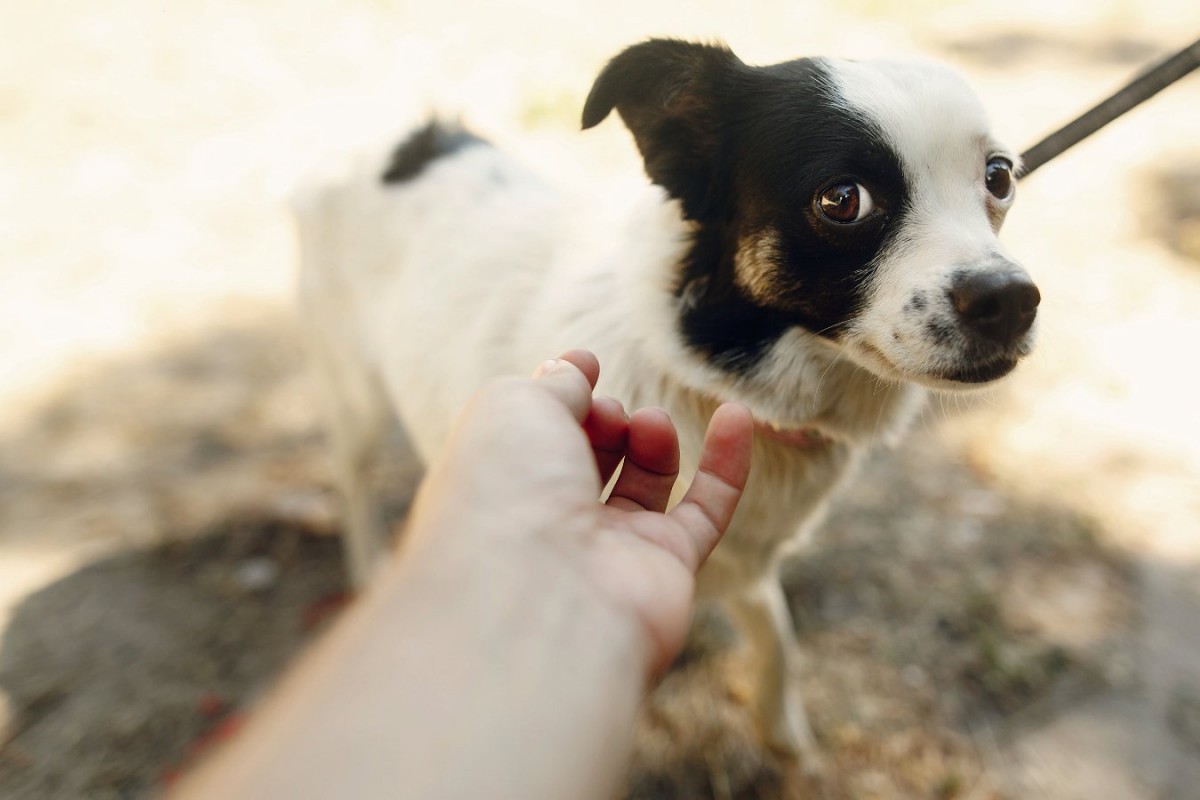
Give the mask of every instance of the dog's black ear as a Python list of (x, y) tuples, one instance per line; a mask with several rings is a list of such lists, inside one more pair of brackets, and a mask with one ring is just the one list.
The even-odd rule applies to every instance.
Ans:
[(636, 140), (650, 178), (683, 203), (687, 217), (700, 220), (713, 209), (714, 195), (720, 191), (716, 158), (725, 140), (729, 105), (738, 94), (738, 80), (748, 69), (727, 47), (666, 39), (652, 39), (628, 48), (611, 60), (594, 83), (583, 110), (582, 123), (584, 129), (598, 125), (615, 107)]

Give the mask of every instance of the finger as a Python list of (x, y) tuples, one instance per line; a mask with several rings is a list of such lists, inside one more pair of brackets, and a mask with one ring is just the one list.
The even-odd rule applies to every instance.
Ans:
[(623, 466), (608, 500), (610, 506), (632, 510), (649, 510), (661, 513), (665, 510), (679, 470), (679, 453), (677, 433), (667, 413), (658, 408), (643, 408), (634, 413), (629, 422), (628, 443)]
[(591, 382), (583, 371), (572, 362), (561, 359), (551, 359), (541, 364), (535, 371), (533, 376), (537, 385), (547, 390), (568, 409), (577, 421), (582, 423), (587, 417), (592, 405), (591, 390)]
[(593, 449), (601, 484), (607, 484), (626, 452), (628, 440), (629, 420), (621, 403), (614, 398), (603, 396), (594, 398), (591, 411), (583, 424), (583, 428)]
[(718, 542), (728, 526), (744, 490), (750, 472), (753, 431), (753, 419), (748, 409), (737, 403), (727, 403), (718, 408), (710, 421), (703, 445), (699, 468), (683, 499), (669, 516), (681, 523), (693, 541), (698, 561), (689, 567), (698, 569)]
[(598, 380), (600, 369), (598, 358), (592, 352), (582, 349), (573, 349), (562, 354), (558, 359), (570, 362), (580, 370), (587, 379), (590, 386), (594, 389)]

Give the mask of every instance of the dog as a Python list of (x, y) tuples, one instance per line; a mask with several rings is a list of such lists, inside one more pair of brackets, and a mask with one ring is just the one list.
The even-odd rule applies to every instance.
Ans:
[(1032, 349), (1040, 292), (996, 238), (1014, 198), (1018, 156), (994, 138), (981, 105), (962, 78), (945, 66), (920, 62), (858, 62), (809, 57), (768, 66), (749, 66), (723, 45), (654, 38), (623, 50), (600, 72), (583, 107), (584, 130), (617, 111), (640, 151), (650, 183), (615, 209), (579, 200), (544, 181), (482, 138), (457, 125), (434, 120), (389, 149), (364, 153), (346, 170), (313, 178), (295, 198), (301, 246), (300, 301), (322, 383), (346, 508), (348, 562), (355, 582), (365, 582), (387, 539), (366, 473), (394, 413), (423, 461), (436, 457), (458, 412), (485, 380), (519, 372), (573, 346), (593, 349), (604, 367), (599, 390), (634, 408), (656, 404), (669, 412), (680, 432), (682, 486), (695, 469), (706, 421), (719, 403), (736, 399), (750, 408), (756, 420), (752, 475), (732, 524), (699, 576), (698, 593), (725, 603), (752, 650), (756, 708), (765, 744), (815, 764), (817, 752), (793, 676), (794, 629), (778, 576), (780, 562), (817, 523), (833, 493), (876, 441), (895, 441), (932, 390), (957, 391), (988, 385), (1008, 374)]

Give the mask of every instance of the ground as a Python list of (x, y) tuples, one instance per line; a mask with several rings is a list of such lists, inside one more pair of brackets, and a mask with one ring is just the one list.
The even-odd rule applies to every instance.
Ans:
[[(560, 176), (638, 175), (630, 142), (615, 123), (578, 135), (576, 115), (595, 71), (618, 47), (652, 33), (724, 38), (752, 62), (819, 52), (859, 56), (917, 52), (955, 62), (977, 87), (1005, 135), (1025, 146), (1200, 30), (1200, 9), (1187, 2), (918, 2), (899, 9), (858, 1), (836, 11), (766, 1), (749, 14), (702, 3), (521, 4), (501, 12), (381, 1), (187, 4), (168, 10), (147, 0), (96, 5), (65, 1), (6, 8), (0, 87), (0, 569), (0, 798), (143, 797), (163, 787), (205, 747), (228, 736), (277, 673), (346, 603), (337, 538), (337, 503), (290, 306), (293, 245), (281, 198), (285, 186), (316, 153), (396, 125), (431, 98)], [(1200, 338), (1200, 79), (1193, 76), (1025, 181), (1003, 239), (1039, 282), (1044, 297), (1040, 349), (1000, 390), (934, 400), (902, 445), (877, 454), (785, 577), (803, 654), (799, 680), (828, 765), (822, 780), (807, 778), (760, 750), (752, 735), (738, 640), (717, 609), (703, 609), (690, 645), (646, 707), (627, 793), (637, 798), (1186, 798), (1200, 780), (1200, 436), (1191, 354)], [(417, 482), (417, 468), (400, 458), (391, 473), (397, 515)]]

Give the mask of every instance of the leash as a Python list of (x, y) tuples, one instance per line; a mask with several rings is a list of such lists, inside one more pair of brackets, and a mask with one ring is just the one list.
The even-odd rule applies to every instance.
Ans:
[(1023, 167), (1018, 177), (1024, 178), (1049, 161), (1190, 73), (1200, 66), (1200, 39), (1179, 52), (1149, 69), (1109, 97), (1071, 122), (1046, 137), (1022, 154)]

